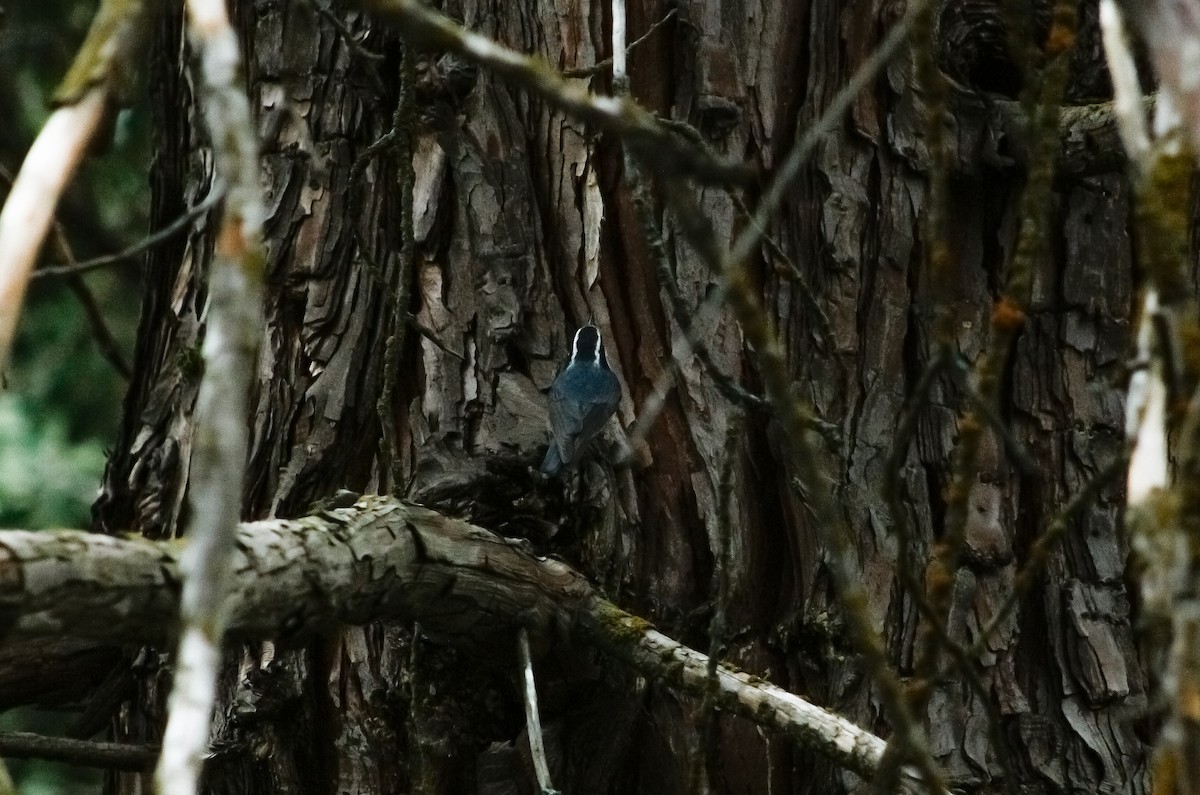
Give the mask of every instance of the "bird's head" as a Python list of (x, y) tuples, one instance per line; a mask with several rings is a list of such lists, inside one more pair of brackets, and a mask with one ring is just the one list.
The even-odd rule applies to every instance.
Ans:
[(570, 365), (576, 365), (597, 366), (606, 370), (610, 369), (607, 360), (602, 339), (598, 327), (589, 324), (581, 327), (575, 334)]

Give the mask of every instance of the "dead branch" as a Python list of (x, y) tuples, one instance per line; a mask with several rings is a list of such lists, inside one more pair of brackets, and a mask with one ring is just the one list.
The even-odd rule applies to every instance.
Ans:
[(0, 214), (0, 368), (5, 367), (12, 344), (17, 320), (36, 257), (48, 231), (59, 198), (95, 136), (104, 127), (102, 123), (109, 108), (125, 99), (145, 26), (146, 6), (136, 0), (105, 0), (97, 14), (88, 35), (55, 98), (62, 105), (50, 116), (27, 155)]
[[(477, 649), (493, 649), (524, 627), (535, 641), (578, 640), (594, 644), (648, 676), (701, 698), (708, 686), (707, 656), (680, 644), (599, 596), (583, 576), (558, 560), (537, 557), (523, 546), (468, 523), (389, 498), (363, 497), (351, 508), (337, 508), (299, 519), (242, 523), (238, 528), (232, 588), (228, 595), (228, 635), (235, 639), (292, 642), (348, 624), (387, 620), (420, 621), (423, 633)], [(107, 644), (134, 643), (167, 644), (175, 636), (179, 604), (180, 545), (64, 530), (35, 532), (0, 530), (0, 626), (8, 627), (7, 647), (48, 638), (81, 638)], [(751, 674), (720, 665), (715, 703), (719, 709), (773, 729), (865, 776), (871, 776), (883, 754), (886, 742), (843, 718)]]
[(151, 768), (159, 750), (157, 746), (93, 741), (47, 736), (25, 732), (0, 732), (0, 754), (7, 758), (32, 758), (56, 761), (78, 766), (131, 771), (143, 771)]
[(684, 173), (702, 182), (717, 184), (748, 182), (755, 171), (748, 165), (723, 159), (704, 148), (681, 141), (647, 110), (628, 97), (616, 97), (593, 94), (579, 81), (568, 80), (540, 58), (525, 55), (463, 28), (445, 16), (414, 0), (357, 0), (355, 4), (390, 22), (405, 39), (420, 46), (453, 52), (470, 61), (487, 67), (499, 76), (512, 81), (557, 107), (603, 130), (619, 135), (625, 143), (643, 153), (658, 168), (669, 173)]
[(31, 275), (34, 280), (41, 278), (78, 275), (132, 259), (191, 228), (194, 221), (208, 213), (225, 196), (221, 189), (214, 189), (201, 201), (166, 226), (118, 252), (80, 261), (66, 261), (62, 264), (48, 265), (39, 268)]
[(262, 228), (265, 213), (260, 174), (257, 130), (241, 80), (242, 58), (223, 0), (187, 0), (188, 41), (197, 52), (195, 83), (217, 176), (229, 187), (209, 273), (207, 319), (203, 348), (205, 366), (195, 410), (195, 444), (189, 474), (189, 501), (192, 514), (181, 570), (185, 577), (180, 604), (182, 625), (161, 760), (156, 772), (157, 790), (165, 795), (192, 795), (198, 788), (203, 757), (207, 750), (227, 604), (225, 597), (232, 584), (232, 554), (237, 532), (249, 440), (247, 425), (260, 336), (263, 328), (264, 260)]

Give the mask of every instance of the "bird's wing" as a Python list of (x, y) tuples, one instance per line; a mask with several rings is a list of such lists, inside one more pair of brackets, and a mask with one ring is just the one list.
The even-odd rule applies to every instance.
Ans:
[(578, 433), (583, 424), (584, 407), (567, 400), (557, 382), (551, 387), (549, 406), (554, 440), (563, 463), (568, 463), (572, 460)]
[(562, 460), (568, 464), (574, 461), (590, 441), (603, 427), (618, 405), (620, 396), (619, 386), (603, 397), (600, 402), (584, 403), (573, 403), (565, 399), (560, 390), (552, 388), (550, 395), (550, 407), (552, 426), (555, 430), (555, 438)]

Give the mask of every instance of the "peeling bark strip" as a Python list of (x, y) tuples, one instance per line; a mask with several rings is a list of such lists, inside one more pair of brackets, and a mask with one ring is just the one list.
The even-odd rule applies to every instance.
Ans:
[[(691, 694), (702, 694), (707, 683), (706, 656), (680, 644), (600, 597), (583, 576), (560, 561), (537, 557), (518, 544), (470, 524), (388, 498), (364, 497), (352, 508), (334, 509), (296, 520), (270, 520), (240, 524), (235, 559), (235, 586), (229, 596), (228, 633), (239, 639), (292, 639), (349, 624), (389, 619), (418, 620), (425, 632), (484, 648), (521, 626), (540, 636), (566, 637), (574, 632), (648, 675)], [(179, 544), (130, 540), (74, 531), (33, 532), (0, 530), (0, 626), (6, 627), (8, 645), (49, 637), (69, 636), (116, 643), (165, 642), (178, 614)], [(886, 742), (843, 718), (752, 675), (721, 666), (717, 705), (727, 712), (779, 730), (800, 743), (867, 777), (875, 772)]]

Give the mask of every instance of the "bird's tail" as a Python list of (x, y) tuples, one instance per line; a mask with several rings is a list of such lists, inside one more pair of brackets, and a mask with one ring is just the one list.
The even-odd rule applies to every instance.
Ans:
[(563, 467), (563, 463), (557, 445), (552, 439), (540, 468), (543, 473), (552, 476), (557, 475)]

